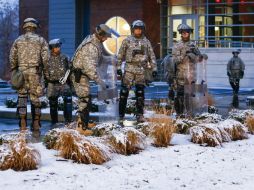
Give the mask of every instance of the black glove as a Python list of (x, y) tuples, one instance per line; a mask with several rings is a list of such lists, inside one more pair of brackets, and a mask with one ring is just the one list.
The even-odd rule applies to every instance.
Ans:
[(231, 76), (230, 72), (227, 72), (227, 76), (230, 77)]
[(197, 56), (193, 53), (188, 53), (187, 56), (189, 57), (190, 61), (195, 61), (196, 57)]
[(117, 75), (122, 76), (122, 74), (123, 74), (121, 69), (118, 69), (117, 71)]
[(152, 74), (152, 75), (154, 79), (157, 75), (157, 71), (153, 71)]

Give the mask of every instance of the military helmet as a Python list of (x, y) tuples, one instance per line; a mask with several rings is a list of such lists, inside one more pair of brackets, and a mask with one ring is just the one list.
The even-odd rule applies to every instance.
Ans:
[(145, 30), (145, 23), (141, 20), (137, 20), (133, 21), (133, 23), (131, 24), (131, 28), (132, 30), (136, 28), (142, 28), (140, 29)]
[(189, 25), (185, 24), (181, 24), (179, 25), (178, 25), (177, 29), (180, 34), (184, 31), (189, 32), (187, 33), (192, 33), (193, 31), (193, 27), (192, 29)]
[(112, 36), (112, 32), (111, 28), (110, 28), (105, 24), (101, 24), (97, 26), (96, 26), (95, 30), (96, 34), (99, 34), (97, 35), (107, 37), (111, 38)]
[(39, 21), (33, 18), (26, 18), (23, 22), (23, 29), (28, 28), (26, 27), (31, 27), (35, 28), (40, 27), (39, 22)]
[(61, 39), (60, 39), (56, 38), (58, 39), (53, 39), (49, 41), (49, 48), (50, 50), (56, 47), (61, 47), (62, 43)]
[(240, 54), (241, 53), (241, 49), (236, 49), (232, 51), (232, 54), (236, 53)]

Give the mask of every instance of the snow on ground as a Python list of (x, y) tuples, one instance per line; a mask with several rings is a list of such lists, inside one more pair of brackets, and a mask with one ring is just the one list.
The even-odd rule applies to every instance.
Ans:
[(59, 161), (55, 150), (47, 150), (41, 143), (33, 144), (41, 153), (42, 162), (38, 170), (23, 172), (16, 172), (12, 170), (0, 171), (0, 189), (7, 190), (12, 190), (17, 189), (22, 190), (28, 189), (67, 190), (82, 189), (95, 190), (104, 189), (108, 190), (133, 189), (141, 189), (172, 190), (176, 189), (209, 190), (213, 189), (248, 190), (253, 189), (254, 167), (254, 136), (250, 136), (248, 140), (237, 141), (223, 144), (223, 147), (219, 148), (204, 147), (190, 143), (190, 136), (176, 134), (171, 143), (175, 145), (167, 148), (157, 148), (150, 146), (145, 150), (139, 154), (130, 156), (114, 155), (112, 160), (102, 165), (91, 165), (75, 164), (70, 161)]

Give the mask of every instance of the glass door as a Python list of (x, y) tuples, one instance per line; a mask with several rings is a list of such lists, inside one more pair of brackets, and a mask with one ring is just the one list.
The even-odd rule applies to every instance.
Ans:
[(170, 21), (169, 44), (171, 48), (173, 46), (175, 42), (179, 41), (181, 39), (181, 35), (178, 33), (177, 29), (178, 25), (183, 23), (188, 25), (194, 29), (193, 34), (191, 34), (191, 40), (198, 40), (198, 16), (196, 15), (174, 15), (169, 18), (171, 18)]

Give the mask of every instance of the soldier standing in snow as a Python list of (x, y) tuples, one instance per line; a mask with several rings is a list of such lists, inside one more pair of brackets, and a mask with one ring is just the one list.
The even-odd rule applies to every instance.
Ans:
[(35, 34), (36, 29), (40, 26), (37, 20), (33, 18), (26, 18), (23, 23), (23, 28), (25, 33), (17, 38), (13, 44), (10, 53), (10, 62), (12, 71), (19, 70), (23, 75), (24, 80), (24, 84), (18, 90), (18, 98), (17, 113), (19, 117), (19, 125), (21, 130), (25, 130), (27, 125), (27, 100), (29, 95), (31, 102), (32, 123), (31, 130), (38, 131), (40, 130), (41, 103), (40, 98), (43, 94), (43, 86), (41, 82), (42, 70), (45, 77), (48, 78), (48, 73), (47, 66), (49, 55), (48, 49), (48, 45), (45, 39), (39, 35)]
[(184, 86), (194, 84), (196, 79), (195, 78), (195, 64), (202, 59), (202, 56), (199, 51), (197, 46), (192, 42), (190, 40), (190, 35), (193, 31), (193, 29), (189, 26), (185, 24), (180, 24), (177, 29), (178, 31), (181, 35), (181, 39), (178, 43), (177, 42), (173, 48), (172, 53), (172, 57), (173, 61), (176, 66), (176, 76), (175, 85), (176, 96), (174, 101), (174, 105), (177, 115), (180, 115), (184, 113), (186, 106), (184, 95), (184, 94), (188, 92), (184, 92)]
[(93, 80), (98, 84), (105, 90), (106, 86), (104, 82), (100, 77), (97, 72), (97, 66), (99, 62), (102, 57), (102, 44), (107, 38), (111, 37), (112, 31), (106, 24), (101, 24), (95, 28), (95, 34), (87, 36), (79, 46), (76, 51), (73, 58), (73, 65), (74, 77), (73, 84), (77, 95), (79, 99), (78, 102), (78, 128), (85, 130), (88, 128), (89, 118), (89, 107), (91, 103), (90, 97), (89, 80)]
[[(119, 111), (119, 117), (120, 123), (122, 123), (125, 115), (125, 113), (129, 91), (134, 84), (135, 86), (136, 103), (137, 115), (137, 122), (145, 122), (143, 114), (144, 110), (144, 91), (146, 82), (144, 74), (145, 69), (151, 69), (153, 77), (156, 77), (157, 73), (157, 69), (156, 60), (150, 41), (145, 37), (145, 24), (140, 20), (136, 20), (131, 24), (132, 35), (123, 40), (122, 44), (119, 50), (118, 57), (117, 74), (122, 77), (122, 81), (120, 94)], [(124, 59), (126, 62), (124, 72), (124, 74), (122, 73), (121, 66)]]
[(51, 120), (52, 124), (54, 124), (58, 122), (58, 100), (59, 96), (62, 96), (64, 101), (64, 115), (65, 121), (66, 123), (71, 122), (72, 118), (72, 95), (70, 87), (70, 82), (67, 75), (70, 70), (70, 64), (67, 56), (61, 53), (61, 48), (62, 42), (58, 39), (54, 39), (50, 41), (49, 42), (49, 48), (51, 52), (48, 64), (48, 68), (49, 78), (46, 79), (47, 87), (47, 96), (49, 100)]
[(240, 54), (241, 50), (235, 50), (232, 52), (233, 56), (229, 61), (227, 65), (227, 76), (228, 74), (230, 84), (233, 90), (233, 94), (236, 95), (237, 95), (239, 91), (239, 87), (240, 79), (242, 79), (244, 75), (245, 65), (241, 58), (237, 56)]

